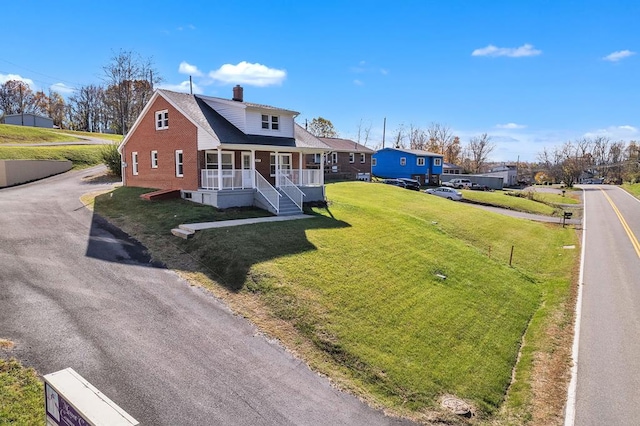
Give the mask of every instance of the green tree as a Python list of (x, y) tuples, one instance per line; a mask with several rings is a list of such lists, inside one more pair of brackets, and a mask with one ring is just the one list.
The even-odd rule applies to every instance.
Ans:
[(121, 161), (121, 156), (118, 150), (118, 143), (113, 143), (102, 146), (101, 151), (101, 159), (107, 167), (111, 174), (118, 176), (120, 179), (122, 176)]
[(334, 138), (339, 136), (330, 120), (326, 119), (322, 117), (317, 117), (319, 118), (314, 118), (308, 126), (308, 131), (312, 134), (317, 137), (329, 137)]

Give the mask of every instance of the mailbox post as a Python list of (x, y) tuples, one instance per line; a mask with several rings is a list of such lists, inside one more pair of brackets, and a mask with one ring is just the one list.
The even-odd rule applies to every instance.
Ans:
[(565, 226), (566, 219), (570, 219), (572, 216), (572, 212), (564, 212), (563, 215), (563, 229)]

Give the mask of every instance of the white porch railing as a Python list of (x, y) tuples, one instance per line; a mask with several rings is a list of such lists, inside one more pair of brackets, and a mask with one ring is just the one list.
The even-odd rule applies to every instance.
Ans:
[(204, 189), (218, 190), (223, 189), (249, 189), (254, 187), (252, 177), (253, 175), (250, 170), (222, 170), (222, 180), (221, 185), (217, 169), (203, 169), (201, 172), (201, 187)]
[(277, 215), (279, 212), (279, 200), (282, 195), (262, 176), (259, 172), (255, 171), (255, 184), (256, 189), (260, 194), (264, 196), (267, 201), (273, 206)]
[(324, 179), (323, 170), (319, 169), (304, 169), (302, 170), (296, 169), (289, 171), (289, 178), (295, 185), (300, 186), (320, 186), (324, 184)]
[(304, 194), (286, 175), (280, 175), (278, 185), (281, 190), (293, 201), (300, 210), (302, 209)]

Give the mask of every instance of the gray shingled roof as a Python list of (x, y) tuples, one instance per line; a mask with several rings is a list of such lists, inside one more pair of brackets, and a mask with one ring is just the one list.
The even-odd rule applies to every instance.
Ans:
[(373, 153), (373, 150), (363, 145), (359, 144), (354, 141), (348, 139), (338, 138), (327, 138), (321, 137), (319, 139), (335, 151), (350, 152), (356, 152)]
[[(326, 145), (310, 134), (295, 124), (294, 138), (256, 135), (246, 135), (207, 104), (202, 98), (208, 98), (195, 95), (181, 93), (160, 89), (159, 92), (177, 106), (181, 111), (195, 122), (200, 127), (224, 144), (243, 144), (275, 146), (328, 149)], [(250, 104), (256, 106), (258, 104)]]

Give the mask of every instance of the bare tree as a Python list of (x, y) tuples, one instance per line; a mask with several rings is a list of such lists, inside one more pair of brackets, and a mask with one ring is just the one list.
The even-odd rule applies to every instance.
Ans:
[(103, 89), (95, 85), (88, 85), (80, 88), (77, 93), (69, 98), (70, 114), (70, 124), (73, 129), (91, 132), (98, 131), (95, 124), (98, 119), (98, 115), (103, 103)]
[(429, 138), (427, 134), (424, 130), (417, 126), (411, 124), (409, 127), (409, 131), (408, 135), (409, 139), (409, 145), (411, 149), (418, 150), (426, 150), (428, 143)]
[(361, 119), (358, 125), (357, 136), (357, 142), (362, 145), (367, 146), (369, 141), (372, 125), (370, 122), (366, 127), (363, 123), (363, 120)]
[(404, 124), (400, 124), (396, 130), (394, 138), (394, 145), (392, 145), (396, 148), (402, 149), (406, 148), (404, 141), (405, 141), (406, 137), (405, 129)]
[(469, 156), (469, 165), (470, 169), (473, 173), (477, 173), (481, 172), (483, 167), (487, 162), (490, 154), (495, 149), (495, 145), (491, 142), (491, 138), (487, 133), (483, 133), (482, 135), (471, 138), (468, 143), (466, 149)]
[(32, 112), (34, 102), (33, 99), (33, 92), (27, 83), (19, 80), (8, 80), (0, 86), (0, 108), (4, 115), (25, 113)]
[(444, 155), (448, 146), (453, 143), (454, 136), (449, 127), (440, 123), (432, 122), (426, 132), (429, 141), (428, 144), (428, 150), (437, 153)]
[(154, 84), (162, 81), (157, 73), (153, 73), (151, 59), (144, 60), (131, 52), (122, 50), (111, 58), (111, 63), (103, 67), (105, 81), (107, 85), (105, 92), (105, 101), (114, 119), (114, 125), (117, 132), (125, 135), (142, 110), (152, 94)]

